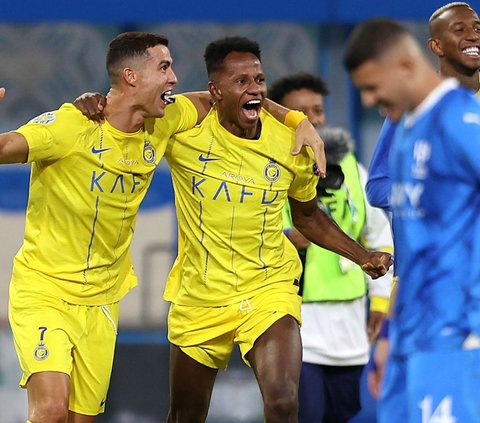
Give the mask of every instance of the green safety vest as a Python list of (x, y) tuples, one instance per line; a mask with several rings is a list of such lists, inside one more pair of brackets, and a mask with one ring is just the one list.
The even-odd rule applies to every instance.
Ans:
[[(367, 288), (364, 273), (359, 266), (337, 254), (312, 244), (307, 249), (304, 273), (303, 302), (336, 301), (347, 301), (362, 297), (366, 294)], [(342, 230), (352, 238), (358, 241), (365, 223), (366, 216), (364, 192), (361, 183), (356, 159), (353, 154), (349, 152), (340, 163), (345, 179), (341, 188), (336, 190), (327, 188), (327, 192), (334, 195), (319, 198), (319, 206), (336, 221)]]

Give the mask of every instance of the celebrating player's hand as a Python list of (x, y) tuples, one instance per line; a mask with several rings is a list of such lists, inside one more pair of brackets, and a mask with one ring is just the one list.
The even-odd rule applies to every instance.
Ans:
[(326, 178), (326, 158), (324, 148), (324, 142), (313, 125), (306, 118), (296, 127), (296, 144), (292, 154), (295, 155), (299, 153), (303, 146), (308, 146), (313, 150), (316, 166), (315, 173), (322, 178)]
[(96, 122), (100, 123), (104, 122), (105, 118), (103, 111), (106, 104), (106, 97), (99, 93), (94, 93), (88, 92), (81, 95), (75, 99), (73, 103), (87, 118)]
[(2, 101), (5, 95), (5, 91), (6, 92), (5, 88), (1, 87), (0, 88), (0, 101)]
[(372, 252), (367, 252), (361, 264), (362, 270), (374, 279), (378, 278), (386, 274), (388, 270), (393, 263), (393, 259), (391, 254), (385, 252), (377, 251)]

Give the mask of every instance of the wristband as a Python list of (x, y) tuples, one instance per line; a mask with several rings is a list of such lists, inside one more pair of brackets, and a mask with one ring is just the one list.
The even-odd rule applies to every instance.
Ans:
[(291, 230), (291, 228), (287, 228), (289, 229), (284, 229), (283, 232), (286, 236), (288, 236)]
[(308, 119), (306, 115), (303, 112), (295, 110), (291, 110), (286, 114), (285, 118), (284, 123), (287, 127), (291, 128), (296, 129), (301, 122), (306, 119)]
[(386, 318), (384, 320), (383, 318), (382, 324), (378, 338), (381, 338), (388, 339), (389, 329), (389, 320), (390, 319)]
[(370, 311), (377, 311), (386, 314), (388, 313), (390, 305), (390, 299), (388, 298), (376, 297), (378, 296), (373, 296), (371, 297), (370, 298)]

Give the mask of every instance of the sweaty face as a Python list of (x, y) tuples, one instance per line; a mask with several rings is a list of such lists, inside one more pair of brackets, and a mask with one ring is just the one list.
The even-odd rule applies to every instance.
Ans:
[(397, 122), (405, 112), (411, 109), (408, 100), (407, 92), (408, 74), (401, 67), (398, 63), (393, 62), (377, 61), (369, 60), (361, 65), (350, 73), (351, 79), (360, 92), (362, 103), (365, 107), (370, 107), (377, 106), (381, 115), (385, 117), (389, 117), (392, 121)]
[(165, 107), (171, 102), (170, 97), (171, 91), (176, 83), (177, 79), (172, 67), (172, 59), (168, 48), (163, 45), (158, 45), (147, 50), (149, 54), (148, 58), (143, 58), (138, 70), (137, 101), (145, 113), (146, 117), (162, 117), (165, 112)]
[(324, 100), (323, 95), (320, 94), (307, 88), (304, 88), (296, 90), (290, 92), (284, 96), (281, 103), (286, 107), (293, 110), (299, 110), (306, 114), (312, 125), (319, 128), (325, 126), (326, 120), (324, 108)]
[(480, 67), (480, 22), (476, 13), (471, 9), (465, 6), (457, 6), (448, 10), (438, 17), (433, 24), (432, 33), (432, 38), (436, 39), (441, 50), (440, 57), (444, 56), (448, 61), (474, 71)]
[(221, 124), (228, 130), (238, 136), (249, 138), (255, 136), (258, 128), (260, 110), (266, 95), (266, 83), (260, 60), (253, 53), (239, 52), (231, 52), (224, 59), (222, 69), (212, 75), (211, 92), (217, 107)]

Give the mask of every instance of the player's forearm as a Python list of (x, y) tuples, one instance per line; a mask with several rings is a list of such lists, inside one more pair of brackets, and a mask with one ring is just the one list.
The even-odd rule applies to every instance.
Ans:
[(0, 164), (19, 163), (23, 163), (27, 161), (28, 157), (28, 145), (25, 138), (21, 134), (13, 132), (8, 132), (0, 135)]
[(343, 256), (360, 265), (363, 263), (367, 250), (347, 235), (335, 222), (319, 209), (316, 209), (314, 213), (310, 216), (298, 216), (294, 218), (295, 227), (308, 239), (312, 242), (321, 247), (327, 249)]
[(201, 122), (206, 116), (210, 110), (212, 105), (211, 100), (211, 94), (207, 91), (199, 91), (197, 92), (193, 92), (181, 93), (186, 97), (192, 102), (196, 109), (198, 115), (197, 124)]
[(287, 114), (290, 110), (273, 101), (269, 99), (265, 99), (265, 102), (263, 103), (263, 107), (279, 121), (283, 123)]
[(390, 205), (391, 179), (386, 176), (369, 179), (366, 185), (366, 190), (367, 198), (370, 204), (375, 207), (380, 208), (386, 211), (390, 211)]

